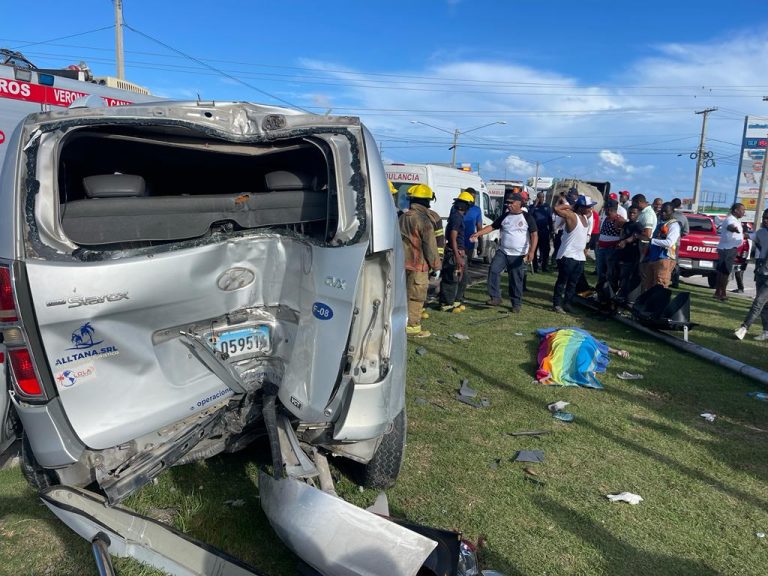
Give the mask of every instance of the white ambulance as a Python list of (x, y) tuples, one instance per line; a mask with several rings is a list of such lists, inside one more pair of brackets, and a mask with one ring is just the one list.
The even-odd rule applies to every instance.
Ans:
[[(409, 164), (391, 163), (385, 165), (386, 176), (398, 190), (398, 206), (403, 209), (408, 207), (407, 189), (414, 184), (427, 184), (433, 191), (436, 197), (431, 206), (446, 222), (454, 200), (462, 190), (472, 187), (479, 192), (479, 206), (482, 212), (483, 226), (490, 224), (495, 217), (494, 207), (487, 188), (481, 177), (474, 173), (434, 164)], [(474, 256), (489, 264), (494, 256), (499, 244), (499, 231), (494, 231), (479, 240)]]

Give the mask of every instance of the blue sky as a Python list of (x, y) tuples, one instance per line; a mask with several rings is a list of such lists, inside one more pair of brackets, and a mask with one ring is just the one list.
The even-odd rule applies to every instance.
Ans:
[[(126, 77), (161, 96), (279, 103), (278, 99), (315, 112), (359, 115), (373, 131), (387, 160), (403, 162), (450, 162), (451, 131), (472, 131), (459, 137), (458, 161), (478, 163), (484, 178), (532, 177), (536, 160), (543, 164), (538, 175), (612, 181), (612, 187), (666, 198), (691, 196), (696, 163), (688, 157), (697, 147), (702, 118), (694, 111), (718, 107), (709, 117), (707, 148), (714, 153), (716, 167), (704, 169), (702, 188), (705, 197), (730, 203), (735, 189), (744, 114), (768, 115), (768, 37), (768, 12), (753, 2), (622, 2), (542, 0), (280, 1), (163, 2), (144, 0), (124, 0)], [(113, 6), (111, 0), (81, 0), (75, 4), (35, 1), (34, 10), (20, 2), (4, 5), (0, 33), (0, 47), (19, 49), (39, 67), (58, 67), (85, 60), (98, 76), (114, 74)], [(205, 62), (223, 75), (175, 52), (171, 48)], [(478, 126), (498, 121), (507, 122), (473, 131)]]

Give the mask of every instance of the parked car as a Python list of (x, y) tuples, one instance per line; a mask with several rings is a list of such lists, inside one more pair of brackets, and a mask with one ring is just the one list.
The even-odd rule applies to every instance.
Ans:
[(0, 449), (21, 436), (23, 472), (32, 486), (98, 484), (111, 504), (119, 502), (170, 466), (239, 450), (261, 435), (269, 435), (276, 474), (307, 475), (314, 453), (342, 455), (357, 462), (363, 484), (389, 487), (398, 475), (405, 445), (405, 347), (406, 305), (402, 247), (383, 167), (372, 134), (356, 118), (317, 116), (280, 108), (242, 103), (157, 102), (126, 107), (54, 111), (28, 116), (8, 142), (0, 192), (0, 370), (2, 376)]

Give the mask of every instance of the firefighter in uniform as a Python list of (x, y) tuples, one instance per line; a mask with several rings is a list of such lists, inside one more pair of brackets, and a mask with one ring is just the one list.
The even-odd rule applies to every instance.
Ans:
[(422, 329), (421, 324), (423, 308), (427, 295), (429, 284), (429, 270), (440, 270), (441, 263), (436, 240), (436, 230), (434, 221), (430, 216), (429, 205), (434, 196), (431, 188), (423, 184), (419, 184), (410, 187), (407, 192), (410, 203), (410, 209), (404, 212), (398, 220), (404, 245), (407, 295), (408, 299), (408, 319), (407, 332), (408, 336), (423, 337), (431, 336), (429, 332)]

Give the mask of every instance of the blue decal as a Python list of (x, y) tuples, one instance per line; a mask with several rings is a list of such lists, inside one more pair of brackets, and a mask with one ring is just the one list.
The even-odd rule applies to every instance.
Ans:
[(71, 341), (74, 346), (67, 350), (78, 350), (89, 349), (102, 343), (103, 340), (94, 341), (95, 329), (91, 326), (90, 322), (87, 322), (78, 329), (73, 332), (71, 336)]
[(73, 371), (70, 370), (66, 370), (57, 378), (63, 387), (70, 387), (76, 383), (76, 378)]
[(326, 304), (319, 302), (315, 302), (312, 307), (313, 315), (320, 320), (330, 320), (333, 316), (333, 311), (331, 307)]

